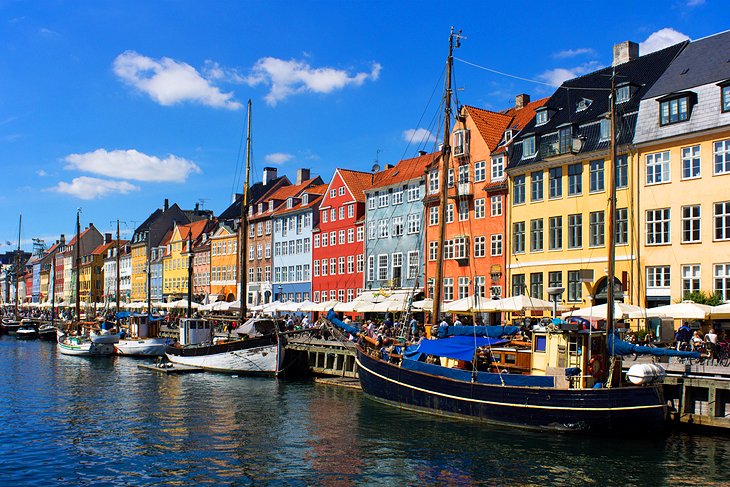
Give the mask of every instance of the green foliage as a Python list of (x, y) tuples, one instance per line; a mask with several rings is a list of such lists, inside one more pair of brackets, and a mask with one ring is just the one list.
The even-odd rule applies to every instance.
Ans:
[(708, 305), (713, 306), (717, 306), (724, 303), (722, 296), (720, 292), (710, 293), (712, 292), (695, 291), (690, 293), (686, 293), (683, 299), (688, 300), (694, 301), (695, 303)]

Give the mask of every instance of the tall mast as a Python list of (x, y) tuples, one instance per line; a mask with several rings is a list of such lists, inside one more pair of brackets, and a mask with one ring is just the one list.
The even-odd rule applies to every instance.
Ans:
[(614, 67), (611, 81), (610, 102), (610, 128), (611, 132), (610, 137), (609, 166), (608, 174), (610, 187), (609, 198), (608, 239), (608, 267), (607, 304), (607, 322), (609, 333), (613, 333), (615, 313), (614, 308), (615, 250), (615, 240), (616, 196), (615, 166), (616, 154), (616, 131), (615, 108), (615, 67)]
[(192, 315), (192, 306), (193, 270), (193, 261), (192, 234), (192, 230), (190, 227), (188, 235), (188, 271), (187, 294), (187, 310), (186, 317), (191, 319)]
[(146, 284), (147, 306), (148, 317), (152, 317), (151, 298), (151, 235), (152, 225), (151, 223), (149, 229), (147, 233), (147, 261)]
[(76, 269), (75, 280), (75, 313), (77, 324), (80, 320), (80, 266), (81, 262), (80, 251), (80, 214), (81, 210), (80, 207), (77, 211), (76, 232), (75, 255), (75, 265)]
[(240, 254), (240, 301), (239, 324), (244, 322), (247, 311), (247, 297), (248, 299), (247, 286), (246, 251), (248, 244), (248, 224), (247, 220), (248, 216), (248, 200), (250, 169), (251, 147), (251, 117), (252, 103), (249, 98), (248, 102), (246, 152), (246, 156), (245, 179), (243, 187), (241, 206), (240, 225), (240, 236), (239, 238), (240, 246), (239, 250)]
[(18, 242), (16, 254), (15, 271), (15, 301), (14, 312), (16, 319), (18, 314), (19, 285), (20, 256), (21, 248), (21, 240), (22, 218), (22, 214), (20, 214), (19, 219)]
[(445, 224), (446, 208), (448, 193), (447, 180), (451, 151), (450, 140), (451, 104), (452, 88), (451, 83), (453, 60), (453, 51), (455, 34), (452, 26), (449, 38), (449, 51), (446, 64), (444, 112), (444, 127), (439, 180), (440, 195), (439, 200), (438, 243), (437, 249), (436, 268), (434, 279), (433, 308), (433, 316), (434, 324), (438, 323), (441, 311), (443, 268), (443, 249), (445, 237)]
[(116, 303), (116, 317), (119, 313), (120, 307), (120, 223), (117, 219), (116, 242), (116, 287), (115, 291)]
[(56, 251), (51, 257), (52, 261), (51, 262), (51, 267), (49, 275), (52, 276), (51, 283), (49, 283), (49, 288), (52, 289), (51, 298), (51, 325), (54, 326), (55, 312), (55, 293), (56, 289), (55, 282), (56, 278), (55, 273), (55, 265), (56, 255), (58, 251), (58, 245)]

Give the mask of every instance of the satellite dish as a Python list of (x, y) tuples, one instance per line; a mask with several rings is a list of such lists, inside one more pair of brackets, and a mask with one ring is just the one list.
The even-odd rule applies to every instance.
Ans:
[(372, 171), (374, 173), (380, 171), (380, 165), (376, 163), (372, 166), (371, 172)]

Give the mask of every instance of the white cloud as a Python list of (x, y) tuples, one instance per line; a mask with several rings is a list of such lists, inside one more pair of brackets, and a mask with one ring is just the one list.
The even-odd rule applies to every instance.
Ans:
[(538, 78), (554, 86), (560, 86), (565, 81), (582, 75), (594, 71), (600, 67), (600, 63), (596, 61), (591, 61), (574, 67), (568, 68), (555, 68), (544, 72), (538, 75)]
[(168, 106), (178, 103), (190, 101), (217, 108), (236, 109), (241, 108), (241, 104), (233, 100), (233, 93), (223, 93), (189, 64), (164, 57), (158, 60), (147, 57), (132, 51), (127, 51), (116, 57), (113, 66), (115, 74), (127, 83), (150, 96), (154, 100), (161, 105)]
[(697, 6), (703, 5), (705, 4), (705, 0), (689, 0), (686, 2), (686, 6), (691, 8)]
[(122, 194), (127, 194), (134, 191), (139, 191), (140, 187), (129, 183), (125, 181), (115, 181), (83, 176), (82, 177), (74, 178), (70, 183), (61, 181), (55, 187), (49, 188), (47, 190), (71, 195), (84, 200), (90, 200), (100, 198), (108, 195), (117, 193)]
[(294, 156), (290, 154), (278, 152), (279, 153), (273, 153), (265, 156), (265, 161), (270, 164), (279, 165), (283, 164), (291, 160)]
[(552, 54), (552, 57), (560, 59), (571, 58), (583, 55), (592, 55), (596, 54), (595, 50), (591, 48), (578, 48), (574, 49), (569, 49), (560, 51)]
[(409, 143), (413, 142), (417, 144), (424, 143), (431, 143), (437, 140), (436, 136), (426, 129), (420, 128), (415, 129), (408, 129), (403, 131), (402, 136), (403, 140)]
[(42, 169), (41, 169), (37, 171), (36, 170), (36, 174), (41, 177), (47, 176), (48, 175), (46, 171)]
[(688, 36), (671, 28), (664, 28), (650, 34), (648, 38), (639, 44), (639, 51), (640, 55), (648, 54), (662, 49), (689, 39)]
[(361, 72), (351, 75), (346, 71), (328, 67), (320, 68), (313, 68), (307, 62), (294, 60), (288, 61), (272, 57), (258, 59), (247, 79), (247, 83), (252, 86), (260, 84), (268, 85), (270, 89), (264, 100), (273, 107), (280, 101), (292, 95), (306, 92), (321, 93), (326, 94), (343, 88), (349, 85), (360, 86), (368, 80), (377, 80), (382, 68), (380, 64), (374, 63), (370, 72)]
[(202, 172), (199, 166), (188, 160), (170, 154), (164, 159), (142, 153), (136, 150), (121, 150), (107, 151), (103, 149), (98, 149), (94, 151), (81, 154), (70, 154), (64, 159), (67, 163), (64, 169), (78, 170), (94, 174), (115, 178), (128, 179), (151, 182), (185, 182), (189, 174)]

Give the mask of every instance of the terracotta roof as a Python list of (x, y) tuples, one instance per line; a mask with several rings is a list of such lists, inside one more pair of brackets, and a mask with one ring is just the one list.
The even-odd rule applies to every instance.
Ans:
[(307, 188), (304, 192), (305, 192), (312, 195), (323, 195), (327, 192), (329, 184), (320, 184), (322, 185), (318, 185)]
[(380, 172), (376, 173), (374, 177), (374, 183), (365, 189), (367, 190), (387, 186), (419, 178), (424, 176), (426, 169), (429, 166), (439, 158), (441, 152), (435, 152), (419, 156), (418, 157), (402, 160), (393, 167)]
[(91, 253), (91, 255), (100, 255), (104, 253), (105, 252), (117, 242), (113, 241), (108, 243), (97, 246)]
[(345, 169), (338, 169), (340, 175), (352, 194), (356, 201), (365, 203), (366, 199), (364, 191), (372, 186), (373, 182), (373, 174), (364, 172)]
[(181, 238), (185, 240), (189, 239), (189, 232), (191, 233), (190, 237), (195, 240), (204, 232), (206, 227), (211, 220), (201, 220), (191, 223), (179, 226)]
[(513, 117), (512, 122), (508, 128), (520, 130), (535, 116), (535, 111), (546, 104), (550, 97), (546, 97), (541, 99), (533, 101), (529, 103), (520, 109), (513, 107), (504, 111), (505, 114)]
[(464, 106), (465, 111), (469, 114), (490, 151), (494, 150), (502, 139), (505, 131), (509, 128), (512, 121), (512, 116), (501, 113), (494, 112), (470, 106)]

